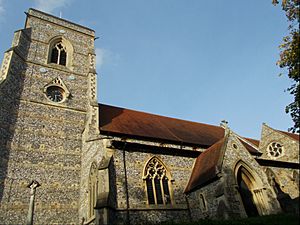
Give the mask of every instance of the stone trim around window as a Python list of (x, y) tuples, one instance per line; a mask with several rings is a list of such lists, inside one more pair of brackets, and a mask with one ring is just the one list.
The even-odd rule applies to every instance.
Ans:
[(57, 104), (58, 103), (62, 103), (69, 97), (70, 93), (69, 91), (62, 80), (58, 77), (56, 78), (46, 85), (44, 87), (44, 93), (46, 98), (53, 103)]
[(171, 184), (172, 186), (170, 172), (169, 172), (164, 164), (160, 159), (156, 157), (152, 157), (146, 164), (145, 168), (144, 169), (143, 178), (145, 186), (145, 190), (147, 199), (147, 204), (150, 205), (168, 205), (172, 204), (172, 191)]
[(49, 42), (48, 57), (47, 62), (49, 65), (53, 65), (57, 66), (66, 67), (70, 69), (72, 68), (73, 51), (73, 47), (71, 43), (68, 40), (61, 36), (57, 36), (50, 40)]
[(284, 154), (284, 149), (283, 145), (278, 142), (274, 142), (276, 141), (272, 142), (267, 146), (267, 155), (271, 158), (278, 158), (283, 156)]

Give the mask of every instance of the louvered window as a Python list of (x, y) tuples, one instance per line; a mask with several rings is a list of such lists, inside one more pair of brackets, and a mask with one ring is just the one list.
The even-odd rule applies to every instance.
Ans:
[(144, 175), (145, 185), (146, 183), (147, 196), (148, 204), (158, 205), (162, 205), (171, 204), (170, 191), (170, 179), (168, 178), (167, 171), (165, 167), (159, 159), (155, 157), (153, 157), (147, 164), (145, 168)]
[(66, 48), (62, 43), (63, 42), (59, 42), (53, 46), (51, 53), (50, 62), (53, 63), (61, 65), (66, 66), (67, 57), (67, 53)]

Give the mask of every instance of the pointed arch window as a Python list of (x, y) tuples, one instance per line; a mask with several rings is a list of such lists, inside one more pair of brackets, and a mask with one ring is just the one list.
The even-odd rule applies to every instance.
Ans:
[(70, 41), (69, 42), (66, 38), (59, 36), (57, 37), (55, 37), (49, 41), (48, 61), (48, 63), (55, 64), (68, 67), (70, 69), (72, 69), (72, 62), (73, 54), (74, 50), (72, 45)]
[(148, 204), (153, 205), (164, 205), (171, 204), (171, 181), (170, 174), (162, 162), (158, 158), (154, 157), (153, 158), (149, 160), (145, 167), (144, 172), (144, 179), (146, 188)]
[(59, 41), (53, 46), (51, 50), (50, 63), (53, 63), (61, 65), (66, 66), (67, 58), (67, 53), (66, 46), (61, 42), (63, 41)]
[(94, 208), (96, 204), (98, 192), (98, 182), (97, 171), (97, 167), (95, 163), (94, 162), (91, 166), (89, 177), (89, 205), (88, 216), (91, 217), (95, 216), (95, 212)]

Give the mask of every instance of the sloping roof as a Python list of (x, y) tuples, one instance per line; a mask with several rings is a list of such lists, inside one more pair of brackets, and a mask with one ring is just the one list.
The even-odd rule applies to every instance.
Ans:
[[(245, 141), (243, 139), (239, 138), (240, 141), (243, 145), (251, 154), (260, 155), (262, 154), (259, 150), (255, 148)], [(250, 139), (246, 138), (245, 140), (249, 141), (250, 143), (254, 145), (258, 148), (259, 141), (253, 140), (255, 139)]]
[(245, 139), (257, 147), (259, 147), (259, 145), (260, 141), (255, 139), (247, 138), (245, 138)]
[(200, 154), (196, 160), (189, 182), (185, 190), (185, 194), (204, 184), (210, 181), (215, 178), (218, 172), (218, 165), (219, 161), (222, 156), (222, 149), (226, 138), (223, 138), (209, 148), (204, 152)]
[(286, 135), (287, 135), (295, 140), (297, 140), (299, 143), (299, 140), (300, 136), (298, 134), (286, 132), (287, 131), (276, 130), (278, 131)]
[(142, 112), (133, 110), (116, 107), (102, 104), (99, 104), (100, 132), (118, 135), (125, 135), (144, 138), (148, 138), (164, 140), (188, 144), (206, 146), (211, 146), (224, 136), (224, 130), (222, 127), (176, 119)]

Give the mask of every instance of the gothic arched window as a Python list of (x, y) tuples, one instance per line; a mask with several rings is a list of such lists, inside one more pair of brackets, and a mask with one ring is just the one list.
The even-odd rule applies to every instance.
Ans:
[(89, 177), (89, 207), (88, 216), (91, 217), (95, 215), (95, 211), (94, 208), (96, 204), (98, 192), (98, 184), (97, 171), (97, 167), (95, 163), (94, 162), (91, 166)]
[(48, 59), (48, 63), (60, 65), (65, 66), (71, 69), (72, 69), (72, 64), (73, 52), (74, 52), (72, 44), (65, 38), (63, 37), (57, 36), (59, 37), (55, 37), (49, 41)]
[(148, 204), (158, 205), (161, 204), (171, 204), (171, 193), (170, 188), (171, 182), (169, 173), (164, 165), (158, 158), (154, 157), (148, 161), (148, 162), (145, 168), (143, 178), (145, 182), (147, 195)]
[(50, 63), (53, 63), (61, 65), (66, 66), (67, 58), (67, 54), (66, 45), (65, 47), (61, 40), (60, 42), (58, 42), (54, 45), (53, 46), (51, 50)]

